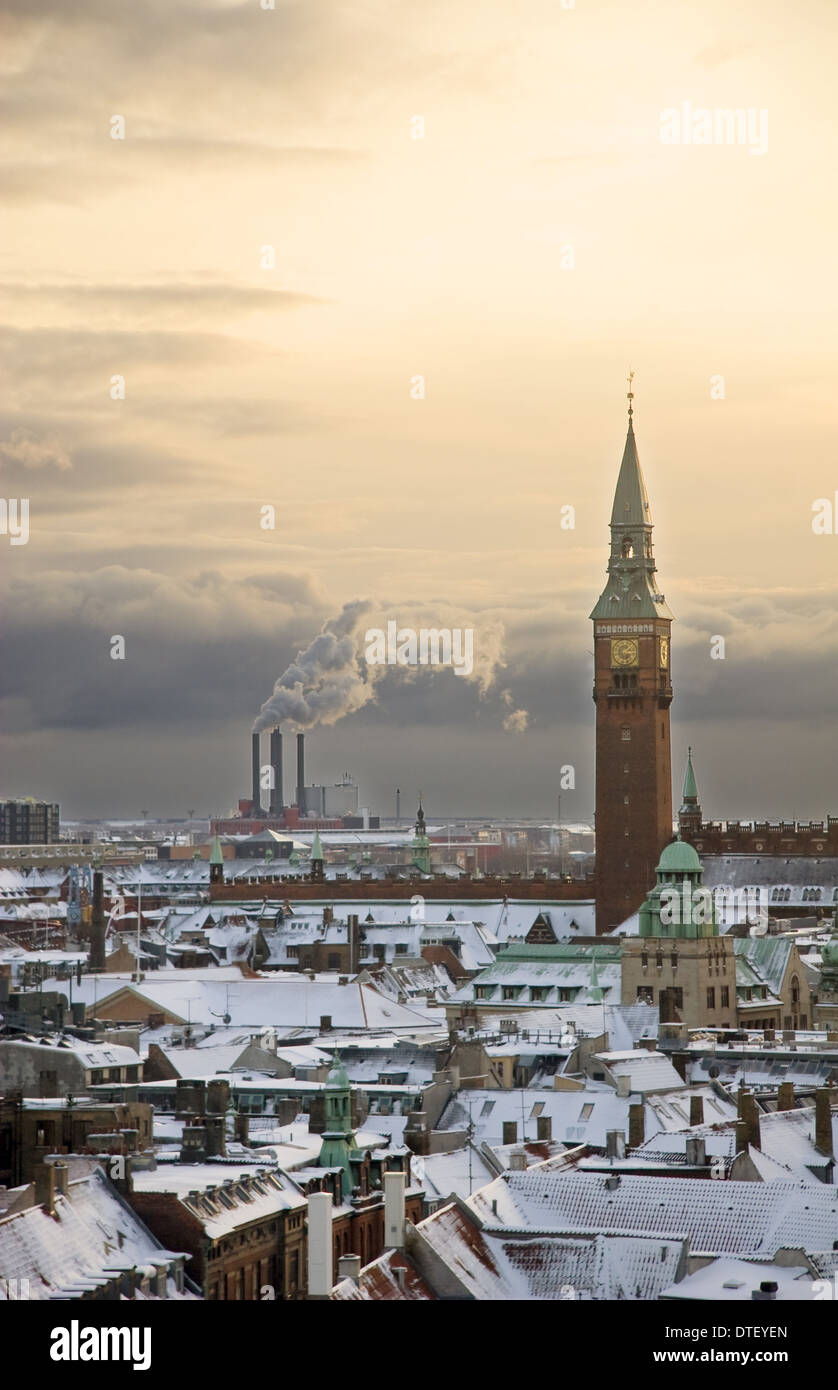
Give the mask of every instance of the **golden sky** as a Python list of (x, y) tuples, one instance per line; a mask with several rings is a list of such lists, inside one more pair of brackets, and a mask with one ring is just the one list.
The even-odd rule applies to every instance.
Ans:
[[(262, 11), (258, 0), (0, 1), (0, 466), (5, 497), (30, 497), (30, 541), (2, 555), (6, 658), (0, 706), (3, 791), (59, 798), (69, 814), (223, 811), (248, 790), (248, 726), (286, 663), (344, 603), (368, 598), (384, 616), (468, 623), (506, 663), (487, 692), (447, 675), (394, 688), (375, 705), (310, 739), (310, 773), (329, 782), (348, 766), (373, 807), (392, 811), (393, 787), (423, 788), (430, 813), (549, 814), (562, 763), (577, 762), (577, 790), (562, 814), (591, 815), (592, 723), (588, 613), (603, 583), (610, 504), (625, 432), (625, 373), (634, 367), (636, 435), (652, 503), (661, 585), (673, 610), (673, 762), (693, 743), (703, 807), (714, 817), (838, 812), (834, 729), (838, 536), (812, 535), (812, 502), (838, 490), (833, 395), (835, 352), (834, 5), (827, 0), (684, 3), (434, 0), (299, 0)], [(766, 111), (767, 148), (662, 144), (661, 112), (684, 106)], [(509, 703), (530, 713), (526, 733), (503, 730)], [(126, 661), (109, 660), (110, 635), (126, 636)], [(725, 663), (709, 660), (713, 634), (727, 636)], [(263, 505), (276, 506), (276, 530), (259, 528)], [(559, 529), (564, 504), (576, 508), (576, 529)], [(125, 400), (109, 398), (113, 376), (125, 376)], [(112, 117), (125, 119), (125, 140), (111, 139)], [(425, 378), (425, 399), (410, 396), (415, 375)]]

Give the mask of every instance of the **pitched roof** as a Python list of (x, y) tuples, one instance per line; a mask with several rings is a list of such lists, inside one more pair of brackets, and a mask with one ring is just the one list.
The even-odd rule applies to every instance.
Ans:
[(592, 1231), (689, 1237), (691, 1254), (719, 1254), (773, 1256), (780, 1247), (827, 1250), (838, 1237), (838, 1190), (834, 1187), (783, 1182), (698, 1181), (688, 1178), (623, 1175), (616, 1188), (606, 1186), (606, 1175), (569, 1170), (551, 1172), (548, 1165), (523, 1172), (509, 1172), (468, 1200), (488, 1229), (579, 1232)]

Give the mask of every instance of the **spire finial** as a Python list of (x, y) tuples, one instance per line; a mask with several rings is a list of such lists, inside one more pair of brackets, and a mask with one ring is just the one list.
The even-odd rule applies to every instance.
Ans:
[(634, 396), (632, 388), (633, 381), (635, 374), (631, 368), (627, 379), (629, 387), (627, 398), (629, 403), (628, 410), (629, 421), (631, 421), (633, 414), (633, 408), (632, 403)]

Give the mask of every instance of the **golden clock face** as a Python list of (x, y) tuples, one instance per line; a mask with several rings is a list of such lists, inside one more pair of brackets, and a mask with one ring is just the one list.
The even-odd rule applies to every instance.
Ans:
[(669, 663), (669, 639), (662, 636), (659, 640), (659, 657), (660, 667), (666, 669)]
[(617, 667), (638, 666), (638, 643), (636, 639), (621, 638), (611, 640), (611, 665)]

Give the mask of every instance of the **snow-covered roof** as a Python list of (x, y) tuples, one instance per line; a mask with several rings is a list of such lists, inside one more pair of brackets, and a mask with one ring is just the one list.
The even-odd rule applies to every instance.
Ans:
[(616, 1185), (609, 1176), (574, 1170), (551, 1172), (546, 1165), (523, 1172), (510, 1172), (468, 1199), (488, 1229), (579, 1232), (604, 1231), (689, 1238), (691, 1255), (774, 1256), (779, 1248), (828, 1249), (838, 1237), (838, 1189), (824, 1184), (804, 1185), (788, 1182), (697, 1181), (693, 1178), (622, 1175)]
[[(113, 1279), (120, 1269), (138, 1268), (151, 1274), (159, 1261), (172, 1265), (176, 1255), (165, 1250), (116, 1193), (98, 1166), (89, 1173), (68, 1181), (68, 1197), (58, 1194), (53, 1217), (38, 1205), (0, 1219), (0, 1300), (8, 1298), (9, 1281), (27, 1279), (29, 1298), (41, 1300), (60, 1296), (62, 1291), (71, 1290), (70, 1297), (78, 1297), (80, 1289), (94, 1289)], [(176, 1291), (174, 1277), (168, 1280), (168, 1297), (193, 1297)]]

